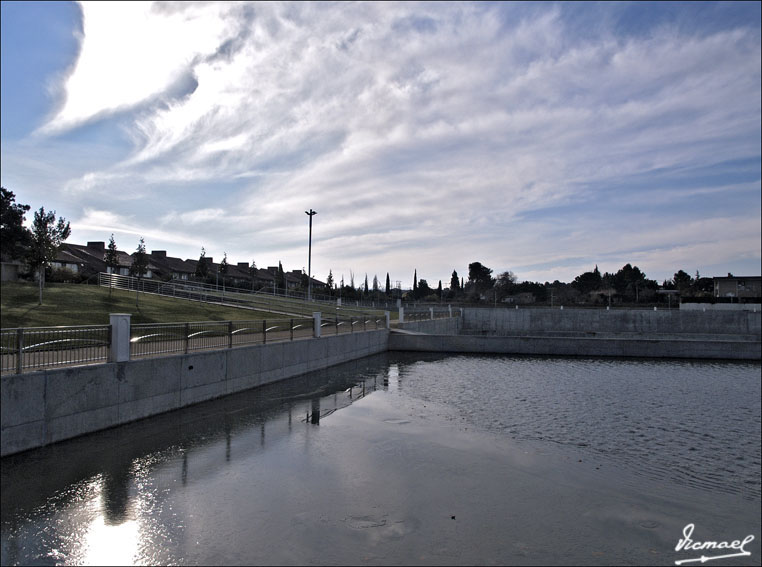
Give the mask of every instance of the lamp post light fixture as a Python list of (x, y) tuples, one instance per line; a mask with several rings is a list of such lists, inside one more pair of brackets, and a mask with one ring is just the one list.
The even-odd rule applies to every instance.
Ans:
[(309, 236), (308, 259), (308, 301), (312, 301), (311, 292), (312, 283), (311, 264), (311, 249), (312, 227), (312, 218), (317, 212), (310, 208), (310, 210), (305, 212), (309, 217)]

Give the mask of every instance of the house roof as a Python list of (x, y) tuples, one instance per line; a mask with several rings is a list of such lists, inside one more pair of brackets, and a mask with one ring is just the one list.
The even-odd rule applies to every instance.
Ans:
[(85, 263), (78, 257), (65, 250), (59, 250), (54, 260), (55, 262), (62, 263), (82, 265)]
[[(63, 243), (59, 251), (60, 261), (82, 264), (87, 268), (95, 272), (105, 272), (107, 267), (105, 262), (106, 246), (104, 242), (88, 242), (87, 245), (68, 243)], [(148, 269), (155, 275), (161, 277), (170, 277), (175, 274), (194, 274), (198, 263), (197, 259), (183, 259), (176, 257), (167, 256), (164, 250), (155, 250), (148, 254)], [(252, 275), (247, 263), (236, 263), (230, 262), (228, 266), (227, 277), (234, 279), (247, 280), (253, 277), (254, 281), (269, 284), (277, 278), (277, 267), (268, 269), (257, 268)], [(131, 268), (135, 254), (117, 250), (118, 268)], [(284, 272), (287, 283), (299, 285), (302, 277), (300, 269)], [(212, 257), (207, 257), (210, 275), (214, 275), (219, 270), (219, 263), (214, 263)], [(324, 286), (325, 283), (312, 277), (312, 286)]]

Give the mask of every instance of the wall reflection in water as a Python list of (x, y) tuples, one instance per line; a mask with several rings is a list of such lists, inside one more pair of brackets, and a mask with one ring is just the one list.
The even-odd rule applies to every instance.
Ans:
[(389, 376), (385, 353), (253, 390), (3, 459), (2, 478), (2, 565), (44, 562), (92, 564), (170, 563), (178, 560), (172, 549), (188, 542), (187, 523), (194, 511), (172, 509), (171, 496), (178, 488), (220, 474), (220, 462), (229, 465), (237, 459), (253, 458), (267, 446), (286, 440), (295, 430), (294, 415), (306, 415), (301, 427), (313, 427), (336, 411), (376, 391), (378, 383), (388, 388)]

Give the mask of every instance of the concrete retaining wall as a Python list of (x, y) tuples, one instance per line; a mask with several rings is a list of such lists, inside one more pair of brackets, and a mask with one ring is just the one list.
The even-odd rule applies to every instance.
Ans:
[(388, 331), (380, 330), (230, 349), (98, 365), (55, 369), (1, 377), (0, 408), (1, 452), (3, 456), (81, 435), (305, 373), (388, 350)]
[(380, 330), (262, 345), (89, 366), (73, 367), (3, 376), (1, 392), (1, 452), (3, 456), (154, 415), (387, 350), (593, 356), (610, 356), (762, 360), (760, 337), (762, 312), (681, 311), (546, 309), (465, 309), (463, 318), (437, 319), (398, 324), (399, 329), (429, 334), (409, 335)]
[(463, 320), (459, 317), (446, 318), (430, 320), (424, 320), (412, 322), (398, 323), (396, 327), (403, 330), (433, 334), (450, 335), (456, 335), (460, 333)]
[(634, 339), (620, 338), (546, 337), (517, 336), (509, 337), (494, 336), (402, 335), (392, 333), (389, 339), (389, 349), (403, 351), (467, 353), (494, 353), (505, 354), (616, 357), (677, 358), (762, 360), (761, 342), (747, 341), (694, 340), (688, 339)]
[(708, 311), (716, 310), (721, 311), (754, 311), (758, 312), (762, 311), (762, 304), (756, 303), (718, 303), (714, 304), (700, 303), (680, 303), (679, 310)]
[(762, 313), (746, 311), (715, 311), (657, 310), (553, 309), (493, 309), (465, 308), (464, 312), (462, 333), (467, 334), (489, 334), (500, 335), (541, 333), (550, 331), (649, 334), (700, 334), (721, 335), (726, 334), (755, 336), (758, 341), (762, 331)]

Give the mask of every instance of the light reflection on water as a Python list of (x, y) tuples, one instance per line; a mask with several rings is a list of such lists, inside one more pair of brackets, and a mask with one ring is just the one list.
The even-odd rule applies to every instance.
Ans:
[[(219, 564), (243, 564), (255, 562), (245, 544), (256, 529), (259, 542), (279, 540), (277, 503), (291, 501), (298, 511), (286, 525), (300, 535), (308, 525), (327, 521), (321, 510), (301, 510), (297, 504), (334, 477), (321, 471), (335, 454), (317, 433), (337, 411), (380, 390), (394, 400), (420, 400), (415, 412), (441, 412), (433, 417), (544, 446), (565, 447), (601, 455), (644, 476), (674, 482), (711, 493), (734, 494), (758, 502), (760, 495), (760, 391), (759, 364), (664, 361), (565, 359), (489, 356), (452, 356), (391, 353), (200, 405), (3, 460), (2, 479), (2, 564), (173, 564), (198, 562), (210, 528), (216, 538), (231, 543), (212, 558)], [(403, 531), (423, 529), (413, 517), (403, 523), (383, 515), (364, 513), (346, 517), (345, 527), (371, 535), (383, 528), (392, 539), (403, 539)], [(264, 558), (276, 556), (286, 563), (300, 563), (302, 558), (276, 547), (259, 551)], [(411, 422), (402, 416), (385, 421), (403, 426)], [(417, 467), (414, 452), (405, 466)], [(350, 486), (362, 483), (349, 475)], [(318, 486), (307, 483), (314, 475)]]
[(389, 386), (384, 364), (375, 357), (330, 369), (163, 415), (3, 459), (2, 478), (2, 565), (31, 563), (92, 565), (175, 564), (183, 560), (175, 551), (189, 543), (185, 524), (204, 510), (176, 509), (183, 501), (174, 501), (178, 486), (215, 484), (216, 478), (229, 472), (220, 467), (220, 449), (224, 447), (224, 462), (230, 467), (234, 454), (239, 468), (230, 479), (234, 482), (242, 460), (261, 457), (267, 449), (287, 442), (294, 429), (319, 426), (322, 419), (377, 390)]

